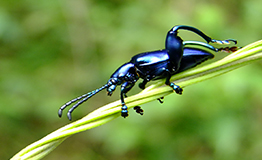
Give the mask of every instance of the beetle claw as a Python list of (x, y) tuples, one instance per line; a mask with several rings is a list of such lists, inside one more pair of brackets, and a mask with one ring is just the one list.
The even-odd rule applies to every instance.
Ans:
[(164, 97), (159, 98), (157, 99), (161, 104), (165, 102), (160, 99), (164, 99)]

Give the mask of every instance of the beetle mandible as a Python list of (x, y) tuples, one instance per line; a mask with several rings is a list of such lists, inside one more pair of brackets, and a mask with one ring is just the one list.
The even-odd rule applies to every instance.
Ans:
[[(144, 79), (139, 85), (140, 89), (144, 89), (146, 84), (150, 81), (160, 79), (165, 79), (165, 84), (169, 86), (178, 94), (182, 94), (183, 89), (179, 86), (170, 81), (171, 76), (178, 73), (194, 67), (203, 62), (214, 57), (214, 55), (207, 51), (199, 48), (185, 47), (188, 45), (192, 45), (201, 46), (209, 50), (217, 52), (222, 50), (227, 51), (235, 51), (237, 47), (216, 48), (209, 44), (208, 43), (227, 44), (231, 42), (237, 43), (237, 41), (233, 39), (219, 40), (212, 39), (201, 31), (196, 28), (190, 26), (182, 25), (177, 25), (172, 28), (167, 34), (165, 44), (165, 49), (154, 51), (142, 53), (136, 55), (128, 62), (119, 67), (111, 76), (107, 83), (101, 87), (93, 91), (73, 99), (66, 103), (59, 109), (58, 114), (60, 118), (62, 115), (62, 111), (68, 106), (75, 102), (78, 102), (72, 106), (69, 110), (67, 114), (69, 120), (73, 119), (72, 118), (71, 113), (81, 104), (102, 90), (107, 89), (108, 95), (111, 96), (117, 86), (121, 85), (120, 97), (121, 101), (122, 108), (121, 115), (124, 118), (128, 116), (128, 108), (125, 103), (124, 98), (126, 97), (126, 93), (135, 85), (139, 78)], [(193, 32), (203, 38), (207, 43), (201, 42), (195, 41), (183, 41), (178, 35), (178, 30), (187, 30)], [(134, 108), (137, 113), (143, 114), (143, 110), (138, 106)], [(160, 102), (162, 101), (158, 99)]]

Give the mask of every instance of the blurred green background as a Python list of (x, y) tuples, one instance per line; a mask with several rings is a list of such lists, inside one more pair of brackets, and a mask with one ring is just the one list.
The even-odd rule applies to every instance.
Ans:
[[(17, 1), (0, 1), (0, 8), (0, 159), (8, 159), (28, 145), (60, 127), (69, 123), (65, 115), (60, 119), (57, 115), (58, 108), (67, 101), (79, 95), (97, 88), (106, 83), (111, 74), (122, 64), (128, 61), (135, 54), (164, 48), (166, 34), (174, 25), (183, 24), (197, 27), (213, 38), (218, 39), (236, 38), (240, 47), (261, 39), (262, 35), (262, 0), (219, 0), (167, 0), (163, 1), (109, 0), (20, 0)], [(119, 118), (103, 126), (70, 137), (44, 159), (80, 160), (84, 159), (97, 160), (111, 160), (115, 159), (130, 160), (141, 160), (148, 159), (152, 160), (187, 159), (195, 160), (224, 159), (262, 159), (262, 84), (262, 62), (257, 62), (216, 78), (185, 88), (182, 97), (175, 94), (165, 97), (163, 105), (156, 101), (141, 106), (146, 111), (143, 117), (131, 111), (127, 119)], [(76, 110), (72, 116), (75, 121), (100, 106), (119, 99), (119, 89), (111, 97), (106, 96), (105, 91), (95, 96)], [(200, 40), (194, 34), (180, 31), (184, 40)], [(137, 86), (128, 95), (134, 94), (140, 91)]]

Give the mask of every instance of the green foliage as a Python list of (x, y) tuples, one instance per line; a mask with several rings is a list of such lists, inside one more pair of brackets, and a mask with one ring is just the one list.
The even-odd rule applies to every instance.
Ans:
[[(262, 21), (259, 20), (262, 14), (260, 7), (262, 2), (258, 0), (242, 1), (196, 1), (192, 0), (164, 1), (122, 1), (118, 0), (108, 1), (87, 1), (82, 0), (68, 1), (39, 1), (28, 0), (24, 1), (0, 1), (0, 112), (1, 116), (0, 127), (0, 159), (7, 159), (29, 144), (39, 139), (68, 122), (66, 118), (58, 119), (57, 114), (58, 108), (65, 102), (81, 94), (92, 90), (104, 84), (115, 69), (135, 54), (142, 52), (163, 48), (166, 32), (175, 25), (180, 24), (192, 25), (202, 30), (207, 34), (216, 39), (234, 38), (238, 40), (240, 47), (261, 39)], [(205, 82), (186, 88), (182, 96), (171, 95), (164, 99), (164, 104), (160, 105), (157, 101), (142, 105), (146, 115), (141, 117), (130, 111), (130, 116), (126, 119), (119, 119), (96, 129), (76, 135), (65, 141), (56, 150), (46, 157), (46, 159), (149, 159), (262, 159), (260, 149), (262, 145), (261, 136), (262, 132), (261, 123), (261, 98), (262, 88), (260, 84), (262, 77), (261, 62), (251, 65)], [(94, 97), (74, 112), (74, 119), (82, 117), (94, 109), (111, 101), (119, 99), (118, 90), (111, 98), (102, 93)], [(186, 41), (197, 38), (186, 32), (181, 33)], [(140, 91), (135, 89), (132, 93)]]

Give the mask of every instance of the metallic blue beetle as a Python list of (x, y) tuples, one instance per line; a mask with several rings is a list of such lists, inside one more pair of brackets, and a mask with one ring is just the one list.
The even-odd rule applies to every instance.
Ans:
[[(126, 93), (133, 87), (139, 78), (143, 78), (143, 82), (139, 84), (140, 89), (144, 89), (146, 84), (150, 81), (160, 79), (165, 79), (165, 84), (169, 86), (178, 94), (182, 94), (182, 89), (180, 86), (176, 85), (170, 81), (171, 76), (178, 73), (188, 69), (194, 67), (203, 62), (214, 57), (214, 55), (202, 49), (189, 47), (184, 47), (187, 45), (191, 45), (201, 46), (208, 49), (216, 52), (221, 51), (235, 51), (237, 47), (225, 48), (216, 48), (208, 44), (208, 43), (229, 44), (232, 40), (236, 45), (237, 41), (232, 39), (222, 40), (224, 41), (212, 39), (199, 30), (193, 27), (189, 26), (179, 25), (175, 26), (167, 33), (165, 45), (165, 49), (156, 51), (142, 53), (138, 54), (131, 58), (130, 62), (125, 63), (114, 72), (111, 76), (107, 83), (100, 88), (88, 93), (78, 97), (68, 102), (61, 107), (58, 112), (59, 117), (63, 116), (62, 115), (62, 111), (68, 106), (77, 101), (79, 101), (70, 108), (67, 115), (70, 121), (72, 119), (71, 114), (78, 106), (102, 90), (107, 89), (108, 95), (111, 96), (114, 91), (117, 85), (121, 85), (121, 90), (120, 95), (122, 107), (121, 116), (125, 118), (128, 116), (128, 109), (125, 103), (124, 98), (126, 97)], [(202, 42), (194, 41), (183, 41), (178, 35), (178, 30), (182, 30), (180, 29), (191, 31), (202, 37), (207, 43)], [(143, 114), (143, 110), (138, 106), (134, 108), (137, 113)], [(159, 98), (158, 100), (162, 102)]]

